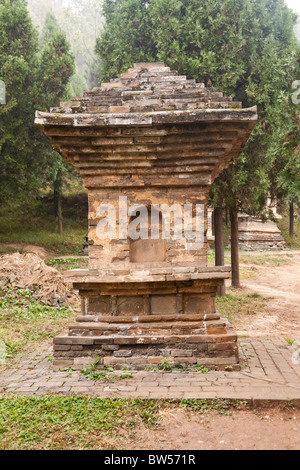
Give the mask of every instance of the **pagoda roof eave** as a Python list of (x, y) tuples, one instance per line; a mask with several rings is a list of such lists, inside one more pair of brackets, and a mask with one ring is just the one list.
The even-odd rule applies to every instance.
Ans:
[(98, 127), (119, 126), (142, 126), (182, 124), (206, 122), (218, 122), (222, 121), (237, 122), (249, 122), (255, 124), (258, 118), (257, 111), (257, 106), (239, 109), (212, 109), (190, 110), (159, 111), (126, 113), (111, 113), (95, 114), (81, 113), (75, 114), (46, 112), (36, 111), (35, 124), (39, 127), (50, 126), (87, 127), (94, 126)]

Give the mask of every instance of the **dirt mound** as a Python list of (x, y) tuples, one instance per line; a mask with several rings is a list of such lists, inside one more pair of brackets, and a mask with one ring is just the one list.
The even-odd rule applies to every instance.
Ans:
[(17, 252), (22, 254), (25, 253), (32, 253), (37, 254), (40, 258), (44, 259), (49, 258), (56, 256), (56, 254), (43, 247), (34, 245), (27, 244), (19, 242), (17, 243), (0, 243), (0, 253), (6, 254), (7, 253)]
[(79, 300), (71, 285), (64, 283), (63, 276), (54, 268), (46, 265), (42, 259), (37, 255), (33, 253), (26, 253), (24, 254), (16, 253), (0, 256), (0, 288), (10, 287), (22, 289), (28, 289), (34, 292), (34, 296), (44, 303), (50, 306), (58, 306), (67, 305), (74, 306), (79, 305)]

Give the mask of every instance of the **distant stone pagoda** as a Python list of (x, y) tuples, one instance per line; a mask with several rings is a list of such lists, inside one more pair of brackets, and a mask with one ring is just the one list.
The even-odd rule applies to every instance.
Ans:
[(264, 220), (241, 213), (238, 217), (239, 223), (239, 230), (238, 234), (239, 246), (241, 250), (251, 251), (260, 250), (280, 250), (286, 248), (286, 244), (280, 230), (275, 222), (271, 220)]
[[(215, 178), (241, 154), (257, 120), (257, 108), (242, 109), (241, 104), (171, 70), (162, 63), (136, 64), (128, 72), (92, 91), (50, 110), (50, 113), (36, 112), (36, 124), (64, 159), (80, 171), (89, 196), (89, 269), (69, 271), (65, 275), (65, 281), (73, 283), (82, 298), (82, 312), (67, 333), (54, 339), (54, 368), (73, 367), (78, 368), (99, 358), (99, 364), (120, 368), (143, 369), (168, 358), (172, 362), (199, 364), (215, 369), (234, 368), (239, 364), (237, 337), (228, 323), (216, 311), (215, 299), (217, 290), (230, 276), (230, 267), (207, 267), (208, 240), (207, 201), (210, 187)], [(175, 237), (173, 228), (169, 238), (164, 237), (162, 229), (166, 224), (165, 215), (160, 209), (163, 205), (184, 211), (185, 207), (204, 207), (203, 241), (191, 246), (191, 239), (184, 233), (181, 238)], [(137, 239), (125, 230), (131, 223), (138, 225), (137, 215), (145, 207), (149, 210), (148, 219), (150, 228), (155, 226), (160, 236)], [(116, 227), (107, 226), (115, 235), (103, 237), (100, 232), (104, 217), (103, 206), (115, 216)], [(135, 206), (135, 212), (127, 211)]]
[[(277, 201), (272, 201), (270, 195), (267, 199), (266, 205), (264, 211), (265, 218), (263, 219), (259, 217), (250, 216), (241, 212), (238, 217), (239, 223), (239, 232), (238, 236), (239, 242), (239, 248), (242, 250), (252, 251), (259, 250), (281, 250), (286, 248), (286, 243), (276, 222), (283, 218), (277, 211)], [(272, 213), (272, 221), (270, 218), (270, 213)]]

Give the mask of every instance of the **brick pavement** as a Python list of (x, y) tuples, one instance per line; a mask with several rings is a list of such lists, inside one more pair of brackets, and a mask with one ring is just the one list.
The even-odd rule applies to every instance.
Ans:
[(180, 399), (212, 399), (217, 398), (245, 400), (255, 402), (271, 402), (291, 401), (295, 404), (300, 405), (300, 365), (293, 364), (292, 359), (293, 350), (283, 339), (275, 338), (240, 338), (239, 344), (242, 367), (240, 372), (218, 372), (212, 371), (207, 374), (196, 372), (174, 371), (170, 372), (154, 371), (118, 371), (113, 374), (131, 374), (131, 378), (121, 379), (113, 382), (91, 381), (77, 371), (66, 370), (53, 372), (50, 360), (52, 353), (52, 346), (48, 346), (38, 353), (31, 354), (21, 357), (13, 364), (0, 367), (0, 393), (10, 393), (34, 396), (49, 394), (72, 395), (72, 394), (97, 396), (103, 398)]

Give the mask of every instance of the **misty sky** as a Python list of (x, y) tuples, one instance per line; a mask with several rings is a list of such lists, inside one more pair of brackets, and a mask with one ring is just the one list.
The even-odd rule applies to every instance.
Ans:
[(291, 8), (295, 11), (298, 12), (300, 12), (300, 7), (299, 0), (285, 0), (285, 3)]
[[(296, 12), (300, 12), (300, 7), (299, 0), (284, 0), (286, 4)], [(64, 0), (65, 3), (71, 3), (72, 5), (72, 0)]]

